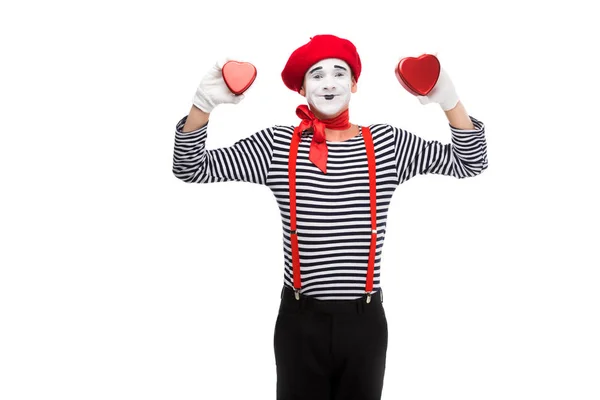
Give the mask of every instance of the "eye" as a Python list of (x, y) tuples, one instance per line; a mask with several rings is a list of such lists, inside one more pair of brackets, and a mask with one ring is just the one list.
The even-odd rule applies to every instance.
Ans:
[(313, 75), (314, 80), (315, 79), (319, 79), (322, 78), (322, 75), (320, 74), (317, 74)]
[(345, 75), (343, 72), (339, 72), (334, 75), (337, 77), (341, 77)]

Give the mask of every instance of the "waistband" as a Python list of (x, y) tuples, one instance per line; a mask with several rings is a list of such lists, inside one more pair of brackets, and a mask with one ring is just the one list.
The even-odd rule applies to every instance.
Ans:
[(313, 297), (300, 294), (299, 299), (295, 299), (295, 290), (285, 284), (282, 289), (280, 310), (287, 310), (291, 311), (296, 310), (303, 309), (320, 312), (331, 313), (364, 313), (381, 311), (383, 299), (381, 287), (378, 291), (371, 294), (370, 302), (367, 303), (367, 294), (363, 295), (359, 298), (351, 300), (321, 300)]

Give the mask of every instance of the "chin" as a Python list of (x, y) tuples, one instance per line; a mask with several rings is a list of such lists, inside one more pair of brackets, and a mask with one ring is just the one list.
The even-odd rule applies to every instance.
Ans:
[(310, 105), (310, 107), (313, 112), (314, 113), (324, 117), (327, 119), (329, 119), (333, 118), (337, 116), (343, 112), (348, 108), (347, 105), (343, 107), (315, 107), (314, 105)]

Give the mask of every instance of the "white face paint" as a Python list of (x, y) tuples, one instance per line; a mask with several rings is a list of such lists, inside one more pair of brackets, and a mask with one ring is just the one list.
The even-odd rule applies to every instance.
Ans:
[(344, 60), (332, 58), (322, 60), (311, 66), (305, 75), (305, 95), (310, 106), (325, 118), (333, 118), (348, 107), (350, 101), (352, 85), (352, 73), (350, 68)]

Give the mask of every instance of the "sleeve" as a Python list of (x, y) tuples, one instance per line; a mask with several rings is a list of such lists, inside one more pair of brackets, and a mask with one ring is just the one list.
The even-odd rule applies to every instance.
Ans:
[(187, 115), (176, 124), (173, 159), (173, 174), (180, 180), (190, 183), (207, 183), (233, 181), (240, 181), (261, 184), (266, 184), (267, 177), (273, 153), (273, 128), (264, 129), (236, 142), (232, 146), (228, 147), (209, 150), (205, 147), (208, 123), (195, 131), (183, 133), (182, 129), (187, 119)]
[(397, 171), (398, 185), (419, 174), (438, 174), (452, 176), (458, 178), (463, 178), (475, 176), (479, 174), (488, 167), (487, 148), (484, 124), (480, 121), (470, 116), (474, 126), (474, 130), (464, 130), (455, 128), (450, 125), (451, 135), (451, 143), (443, 144), (437, 141), (427, 141), (407, 131), (397, 128), (393, 128), (394, 135), (395, 157)]

